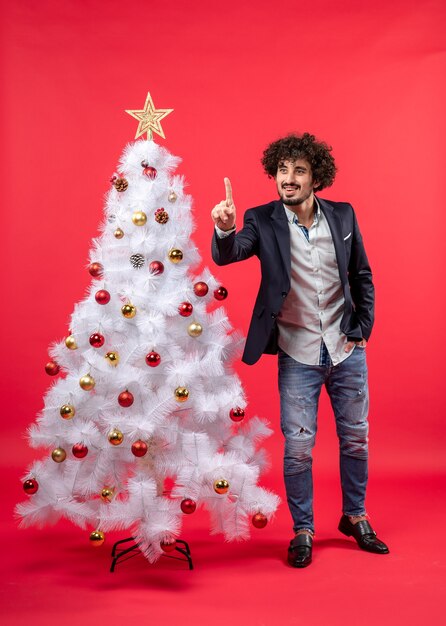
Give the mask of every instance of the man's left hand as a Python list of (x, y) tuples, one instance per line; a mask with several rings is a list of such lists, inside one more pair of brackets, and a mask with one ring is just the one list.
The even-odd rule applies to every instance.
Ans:
[(367, 344), (367, 342), (364, 338), (360, 341), (348, 341), (345, 346), (344, 349), (345, 352), (350, 352), (353, 348), (356, 345), (360, 347), (365, 348)]

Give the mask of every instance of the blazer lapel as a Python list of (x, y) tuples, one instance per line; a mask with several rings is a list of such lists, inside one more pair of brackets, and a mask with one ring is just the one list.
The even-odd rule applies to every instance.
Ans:
[(344, 241), (343, 242), (342, 226), (341, 221), (331, 205), (324, 200), (318, 198), (319, 203), (322, 211), (327, 220), (332, 236), (333, 242), (335, 249), (338, 266), (341, 282), (345, 285), (347, 277), (347, 266)]
[(275, 235), (278, 243), (279, 249), (287, 274), (288, 279), (290, 279), (291, 269), (291, 261), (290, 240), (289, 225), (283, 205), (281, 201), (274, 201), (274, 208), (271, 214), (272, 224)]

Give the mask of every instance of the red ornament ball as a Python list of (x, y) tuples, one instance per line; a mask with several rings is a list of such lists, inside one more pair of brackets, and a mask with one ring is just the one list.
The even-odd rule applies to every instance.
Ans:
[(221, 301), (227, 298), (228, 294), (228, 292), (226, 288), (222, 286), (221, 286), (214, 290), (214, 298), (217, 300)]
[(147, 452), (148, 448), (147, 444), (143, 441), (139, 440), (132, 444), (131, 450), (134, 456), (139, 457), (143, 457)]
[(157, 275), (158, 274), (162, 274), (164, 271), (164, 265), (162, 262), (158, 261), (152, 261), (149, 265), (149, 271), (153, 274)]
[(37, 480), (35, 479), (26, 479), (23, 484), (23, 488), (26, 494), (31, 495), (35, 494), (38, 490), (39, 486)]
[(174, 551), (176, 547), (176, 541), (175, 539), (171, 539), (167, 540), (167, 539), (161, 542), (160, 541), (160, 546), (163, 551), (167, 553), (170, 552)]
[(95, 297), (97, 303), (103, 305), (107, 304), (110, 300), (110, 294), (108, 291), (104, 290), (98, 290), (100, 291), (96, 292)]
[(178, 310), (180, 315), (184, 317), (188, 317), (192, 314), (193, 310), (193, 305), (189, 302), (183, 302), (179, 305)]
[(239, 407), (237, 407), (230, 410), (230, 416), (231, 420), (235, 422), (239, 422), (243, 420), (245, 416), (245, 410)]
[(121, 407), (129, 407), (133, 404), (134, 400), (134, 396), (127, 390), (119, 394), (118, 398), (118, 402)]
[(105, 341), (103, 334), (95, 333), (90, 336), (89, 341), (90, 345), (95, 348), (99, 348), (103, 346)]
[(181, 509), (183, 513), (187, 514), (191, 514), (195, 512), (197, 506), (195, 501), (189, 498), (187, 498), (182, 500), (181, 505)]
[(58, 374), (60, 370), (60, 366), (54, 361), (49, 361), (45, 366), (45, 370), (48, 375), (53, 376), (57, 375)]
[(158, 352), (152, 351), (146, 355), (145, 359), (148, 366), (152, 367), (156, 367), (160, 364), (161, 360), (160, 354), (156, 353)]
[(252, 518), (252, 523), (256, 528), (261, 529), (265, 527), (267, 525), (268, 521), (267, 517), (263, 514), (259, 512), (255, 514)]
[(149, 179), (153, 180), (155, 179), (157, 175), (157, 171), (154, 167), (148, 166), (143, 168), (143, 174), (149, 178)]
[(207, 295), (209, 289), (207, 284), (202, 281), (198, 281), (194, 286), (194, 294), (200, 297), (203, 297)]
[(96, 278), (98, 278), (102, 277), (103, 267), (101, 263), (97, 262), (92, 262), (89, 267), (89, 271), (90, 275)]
[(75, 458), (81, 459), (85, 457), (88, 453), (88, 447), (81, 443), (78, 443), (73, 445), (72, 449), (72, 453)]

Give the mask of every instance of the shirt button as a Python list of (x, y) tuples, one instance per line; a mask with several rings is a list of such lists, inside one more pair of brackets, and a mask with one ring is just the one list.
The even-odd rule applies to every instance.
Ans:
[(282, 292), (282, 298), (284, 298), (288, 295), (287, 294), (286, 292)]
[(278, 316), (277, 315), (276, 313), (272, 313), (271, 315), (272, 319), (274, 319)]

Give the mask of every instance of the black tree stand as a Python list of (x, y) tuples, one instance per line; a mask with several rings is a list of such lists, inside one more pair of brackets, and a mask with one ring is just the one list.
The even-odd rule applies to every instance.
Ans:
[[(133, 537), (129, 537), (118, 541), (114, 544), (111, 552), (112, 562), (110, 572), (113, 573), (117, 564), (125, 561), (136, 556), (141, 553), (138, 542), (137, 543)], [(176, 546), (174, 550), (184, 556), (176, 556), (164, 552), (162, 556), (173, 559), (188, 562), (189, 568), (191, 571), (193, 569), (193, 565), (189, 546), (184, 540), (176, 539)], [(119, 547), (123, 545), (130, 542), (133, 544), (128, 547)], [(179, 547), (178, 544), (180, 544), (185, 547)]]

